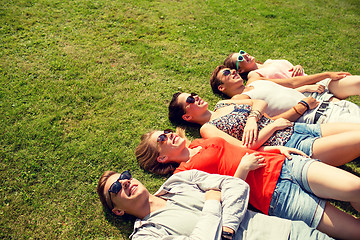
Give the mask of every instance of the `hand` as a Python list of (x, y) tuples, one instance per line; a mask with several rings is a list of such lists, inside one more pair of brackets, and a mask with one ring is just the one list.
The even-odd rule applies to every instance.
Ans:
[(264, 157), (259, 154), (261, 153), (252, 153), (250, 154), (246, 153), (242, 159), (239, 165), (241, 168), (247, 171), (251, 171), (266, 166), (265, 159)]
[(347, 76), (350, 76), (351, 74), (347, 72), (329, 72), (328, 75), (329, 73), (329, 78), (331, 78), (333, 80), (339, 80)]
[(307, 97), (303, 99), (302, 100), (306, 102), (307, 103), (308, 103), (310, 109), (313, 109), (317, 107), (319, 103), (319, 101), (318, 101), (314, 98), (310, 96), (311, 97)]
[(244, 129), (242, 139), (244, 147), (245, 146), (251, 145), (253, 142), (257, 140), (258, 132), (258, 126), (255, 117), (252, 117), (248, 118)]
[(208, 200), (216, 200), (220, 202), (221, 202), (221, 194), (220, 190), (212, 189), (211, 190), (207, 190), (205, 194), (205, 199)]
[(300, 150), (294, 148), (290, 148), (285, 146), (276, 146), (276, 147), (282, 155), (283, 155), (290, 160), (292, 159), (291, 155), (289, 154), (294, 154), (301, 155), (306, 157), (310, 157), (309, 156), (305, 154), (305, 153)]
[(286, 119), (282, 118), (279, 118), (275, 120), (272, 124), (272, 126), (273, 124), (276, 130), (280, 130), (284, 129), (293, 125), (293, 123)]
[(295, 66), (291, 69), (288, 71), (291, 72), (292, 70), (292, 74), (291, 77), (302, 76), (303, 76), (304, 72), (304, 70), (302, 66), (301, 65), (297, 65)]
[(325, 90), (325, 86), (324, 86), (320, 84), (314, 84), (312, 85), (306, 85), (306, 92), (314, 92), (323, 93)]

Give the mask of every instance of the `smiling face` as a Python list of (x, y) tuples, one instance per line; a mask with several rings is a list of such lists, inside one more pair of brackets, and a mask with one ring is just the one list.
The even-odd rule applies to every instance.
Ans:
[[(239, 68), (238, 71), (239, 73), (248, 72), (256, 69), (256, 66), (255, 57), (252, 56), (247, 53), (245, 53), (241, 55), (244, 59), (244, 60), (238, 63)], [(232, 56), (232, 60), (235, 64), (236, 65), (237, 60), (240, 54), (241, 53), (234, 53)]]
[[(223, 68), (218, 72), (217, 77), (222, 83), (219, 87), (218, 87), (220, 91), (229, 96), (233, 96), (235, 91), (237, 92), (240, 88), (241, 91), (243, 87), (244, 89), (243, 80), (240, 76), (236, 71), (235, 69)], [(230, 70), (230, 74), (227, 75), (226, 72), (228, 72)]]
[(192, 118), (196, 118), (197, 116), (201, 116), (208, 108), (208, 103), (202, 99), (202, 98), (197, 95), (193, 96), (193, 97), (195, 101), (192, 103), (187, 102), (187, 100), (190, 96), (191, 99), (191, 94), (185, 93), (181, 93), (178, 97), (178, 104), (182, 106), (185, 112), (183, 119), (187, 121), (188, 119), (187, 120), (186, 116), (191, 116)]
[[(137, 210), (142, 209), (142, 206), (147, 202), (149, 197), (149, 193), (145, 187), (137, 180), (133, 178), (129, 179), (122, 180), (118, 180), (120, 174), (113, 174), (107, 179), (104, 189), (104, 194), (111, 194), (111, 199), (113, 207), (112, 211), (117, 215), (123, 215), (125, 212), (132, 215), (136, 215)], [(121, 182), (122, 189), (117, 193), (109, 193), (108, 191), (111, 185), (117, 181)], [(110, 202), (110, 197), (108, 197), (108, 198)]]
[(170, 133), (165, 134), (167, 138), (163, 138), (161, 139), (165, 141), (159, 141), (158, 143), (158, 139), (160, 135), (164, 134), (164, 131), (156, 131), (151, 135), (150, 140), (150, 142), (157, 147), (157, 148), (159, 152), (159, 157), (158, 161), (161, 161), (163, 157), (166, 157), (164, 162), (162, 163), (171, 162), (178, 162), (178, 158), (186, 147), (186, 141), (177, 134), (172, 132)]

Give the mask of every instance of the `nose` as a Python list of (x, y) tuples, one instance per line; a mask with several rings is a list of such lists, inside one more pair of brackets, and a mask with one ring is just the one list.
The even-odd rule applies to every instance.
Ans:
[(130, 184), (130, 180), (128, 179), (124, 179), (126, 180), (122, 180), (121, 185), (122, 183), (122, 188), (125, 189), (127, 189), (128, 188)]

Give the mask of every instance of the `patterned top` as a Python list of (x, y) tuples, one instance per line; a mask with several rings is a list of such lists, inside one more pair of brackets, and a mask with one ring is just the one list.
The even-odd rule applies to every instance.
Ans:
[[(245, 126), (248, 116), (251, 110), (251, 105), (241, 105), (233, 103), (218, 103), (215, 107), (215, 111), (219, 109), (227, 106), (234, 105), (234, 110), (228, 114), (216, 119), (209, 121), (208, 123), (213, 125), (222, 131), (242, 141), (243, 130)], [(262, 145), (269, 146), (281, 146), (285, 145), (290, 138), (293, 133), (293, 126), (284, 129), (275, 131), (274, 134)], [(259, 131), (269, 124), (274, 121), (263, 116), (258, 122), (258, 127)]]

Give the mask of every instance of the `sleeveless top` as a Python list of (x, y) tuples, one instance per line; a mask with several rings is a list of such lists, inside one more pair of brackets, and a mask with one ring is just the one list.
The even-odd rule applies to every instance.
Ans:
[[(270, 79), (285, 79), (293, 77), (291, 76), (293, 71), (289, 71), (294, 67), (289, 61), (285, 60), (275, 60), (269, 59), (264, 62), (263, 67), (252, 71), (255, 72), (260, 76), (263, 77)], [(302, 74), (303, 77), (307, 74)]]
[[(212, 120), (208, 122), (208, 123), (213, 125), (222, 131), (237, 139), (242, 140), (243, 131), (249, 114), (251, 110), (251, 105), (241, 105), (233, 103), (218, 103), (215, 107), (214, 111), (227, 106), (234, 105), (234, 109), (229, 113), (221, 117)], [(268, 146), (281, 146), (285, 145), (290, 138), (293, 133), (293, 126), (284, 129), (275, 131), (273, 134), (263, 145)], [(258, 122), (258, 129), (259, 131), (269, 124), (274, 121), (263, 116)]]
[(278, 115), (290, 109), (298, 103), (298, 102), (306, 97), (305, 95), (294, 89), (285, 87), (271, 81), (265, 80), (258, 80), (249, 84), (248, 86), (252, 86), (253, 88), (252, 90), (242, 93), (248, 96), (252, 99), (258, 99), (266, 101), (269, 104), (265, 112), (271, 117)]

